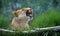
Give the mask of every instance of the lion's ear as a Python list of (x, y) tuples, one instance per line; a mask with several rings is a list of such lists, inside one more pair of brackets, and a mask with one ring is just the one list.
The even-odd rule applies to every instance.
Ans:
[(25, 8), (23, 8), (22, 11), (25, 11)]
[(13, 11), (14, 16), (18, 17), (18, 12), (17, 11)]

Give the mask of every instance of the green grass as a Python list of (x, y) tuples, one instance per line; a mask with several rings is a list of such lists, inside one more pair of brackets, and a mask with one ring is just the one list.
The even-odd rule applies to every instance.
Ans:
[(1, 14), (0, 15), (0, 28), (7, 29), (9, 28), (10, 24), (10, 19), (9, 18), (4, 16)]
[(60, 25), (60, 12), (55, 9), (51, 9), (47, 14), (46, 12), (41, 14), (42, 15), (36, 16), (38, 17), (34, 19), (31, 26), (30, 27), (31, 29), (41, 27), (39, 28), (44, 27), (48, 27)]

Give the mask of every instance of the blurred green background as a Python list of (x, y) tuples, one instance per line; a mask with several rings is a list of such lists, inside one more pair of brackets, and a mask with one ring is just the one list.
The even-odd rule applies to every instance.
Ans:
[(11, 22), (13, 17), (13, 13), (12, 15), (13, 10), (22, 8), (27, 7), (31, 7), (33, 10), (33, 16), (34, 20), (33, 18), (32, 23), (30, 20), (30, 24), (29, 24), (31, 29), (39, 27), (45, 27), (58, 26), (60, 25), (60, 0), (0, 0), (0, 28), (9, 29), (10, 27)]

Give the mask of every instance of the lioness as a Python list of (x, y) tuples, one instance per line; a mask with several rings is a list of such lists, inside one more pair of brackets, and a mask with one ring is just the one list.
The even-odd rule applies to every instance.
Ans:
[(21, 30), (19, 29), (25, 30), (29, 29), (29, 25), (28, 22), (33, 19), (32, 14), (32, 9), (30, 8), (23, 8), (18, 10), (17, 10), (13, 12), (14, 16), (15, 16), (12, 21), (11, 25), (11, 29), (14, 30)]

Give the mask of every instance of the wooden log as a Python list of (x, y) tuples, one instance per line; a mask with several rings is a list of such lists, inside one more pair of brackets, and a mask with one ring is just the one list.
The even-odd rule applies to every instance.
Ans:
[[(45, 30), (43, 31), (50, 30), (56, 31), (60, 30), (60, 26), (53, 26), (55, 27), (51, 27), (41, 28), (35, 28), (34, 30), (22, 31), (22, 33), (24, 33), (35, 32)], [(0, 31), (7, 32), (16, 32), (12, 30), (0, 29)]]
[(56, 31), (60, 30), (60, 26), (53, 26), (55, 27), (51, 27), (41, 28), (36, 28), (33, 30), (27, 31), (23, 31), (24, 33), (33, 32), (41, 31), (45, 30), (43, 31), (49, 30), (47, 31), (51, 30)]

